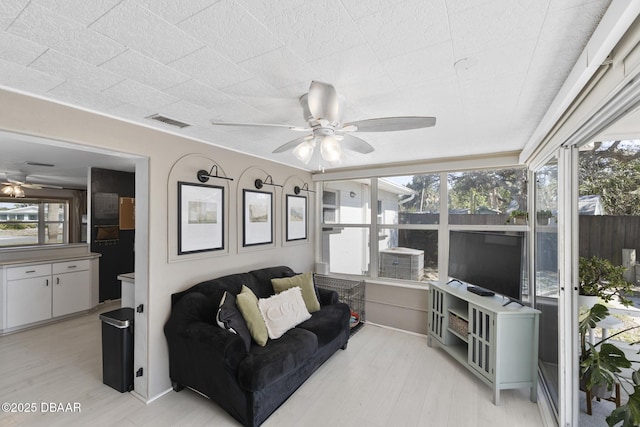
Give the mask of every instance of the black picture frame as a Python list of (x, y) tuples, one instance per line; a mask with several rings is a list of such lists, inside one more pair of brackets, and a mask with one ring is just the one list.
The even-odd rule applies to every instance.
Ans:
[(286, 195), (286, 240), (287, 242), (307, 239), (307, 197), (298, 195)]
[(273, 193), (267, 192), (244, 189), (243, 192), (243, 247), (271, 244), (273, 243)]
[(224, 187), (218, 186), (185, 182), (178, 182), (178, 255), (225, 250), (225, 206)]

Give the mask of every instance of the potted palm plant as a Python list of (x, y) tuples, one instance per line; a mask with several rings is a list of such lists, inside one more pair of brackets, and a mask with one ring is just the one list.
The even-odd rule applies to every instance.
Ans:
[(627, 328), (593, 344), (586, 339), (589, 329), (595, 328), (598, 322), (606, 318), (609, 314), (609, 310), (604, 305), (596, 304), (587, 310), (582, 309), (579, 321), (580, 353), (580, 385), (582, 390), (589, 390), (594, 397), (609, 399), (617, 382), (629, 396), (628, 402), (613, 410), (606, 420), (610, 427), (616, 425), (622, 421), (622, 427), (632, 427), (640, 425), (640, 370), (632, 369), (631, 379), (621, 375), (623, 369), (632, 368), (633, 363), (640, 363), (640, 361), (629, 361), (622, 350), (610, 342), (611, 339), (638, 326)]
[(632, 284), (626, 281), (624, 278), (625, 267), (613, 265), (609, 260), (600, 257), (592, 256), (591, 258), (579, 257), (579, 293), (581, 297), (592, 297), (590, 298), (581, 298), (581, 306), (591, 307), (597, 302), (598, 298), (605, 302), (609, 302), (616, 298), (625, 306), (629, 306), (633, 302), (626, 296), (632, 291)]

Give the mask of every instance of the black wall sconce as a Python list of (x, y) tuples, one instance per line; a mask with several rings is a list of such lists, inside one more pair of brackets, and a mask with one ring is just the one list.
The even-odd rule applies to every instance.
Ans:
[(294, 188), (294, 192), (296, 195), (300, 194), (301, 191), (307, 191), (305, 192), (315, 193), (315, 191), (309, 189), (308, 184), (309, 183), (304, 183), (302, 187), (298, 186), (295, 186)]
[(261, 189), (264, 185), (268, 185), (278, 187), (284, 187), (281, 185), (273, 183), (272, 176), (268, 174), (265, 180), (260, 179), (256, 179), (254, 183), (254, 184), (257, 189)]
[[(199, 170), (197, 173), (197, 178), (199, 182), (206, 183), (209, 179), (210, 178), (215, 178), (233, 181), (233, 178), (230, 178), (218, 175), (218, 168), (216, 164), (214, 164), (209, 172), (205, 170)], [(215, 169), (215, 175), (211, 175), (214, 171)]]

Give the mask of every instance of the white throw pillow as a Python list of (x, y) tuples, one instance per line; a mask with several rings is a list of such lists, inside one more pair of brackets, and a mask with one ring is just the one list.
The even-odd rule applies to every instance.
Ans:
[(303, 300), (300, 287), (294, 287), (268, 298), (259, 299), (258, 306), (266, 325), (269, 338), (276, 339), (280, 337), (289, 330), (311, 317)]

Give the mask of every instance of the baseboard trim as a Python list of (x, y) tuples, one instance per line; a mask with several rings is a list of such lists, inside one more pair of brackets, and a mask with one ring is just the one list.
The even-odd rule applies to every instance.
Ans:
[(392, 330), (397, 332), (401, 332), (407, 334), (420, 337), (427, 338), (427, 335), (418, 333), (417, 332), (409, 331), (389, 326), (371, 322), (367, 320), (365, 323), (366, 325), (370, 325), (386, 329)]
[(131, 395), (142, 402), (146, 404), (150, 403), (150, 402), (146, 400), (143, 396), (137, 393), (133, 390), (128, 393)]
[(147, 405), (164, 396), (174, 390), (172, 388), (168, 388), (168, 389), (148, 399), (146, 399), (141, 395), (135, 392), (136, 391), (131, 391), (130, 394)]

